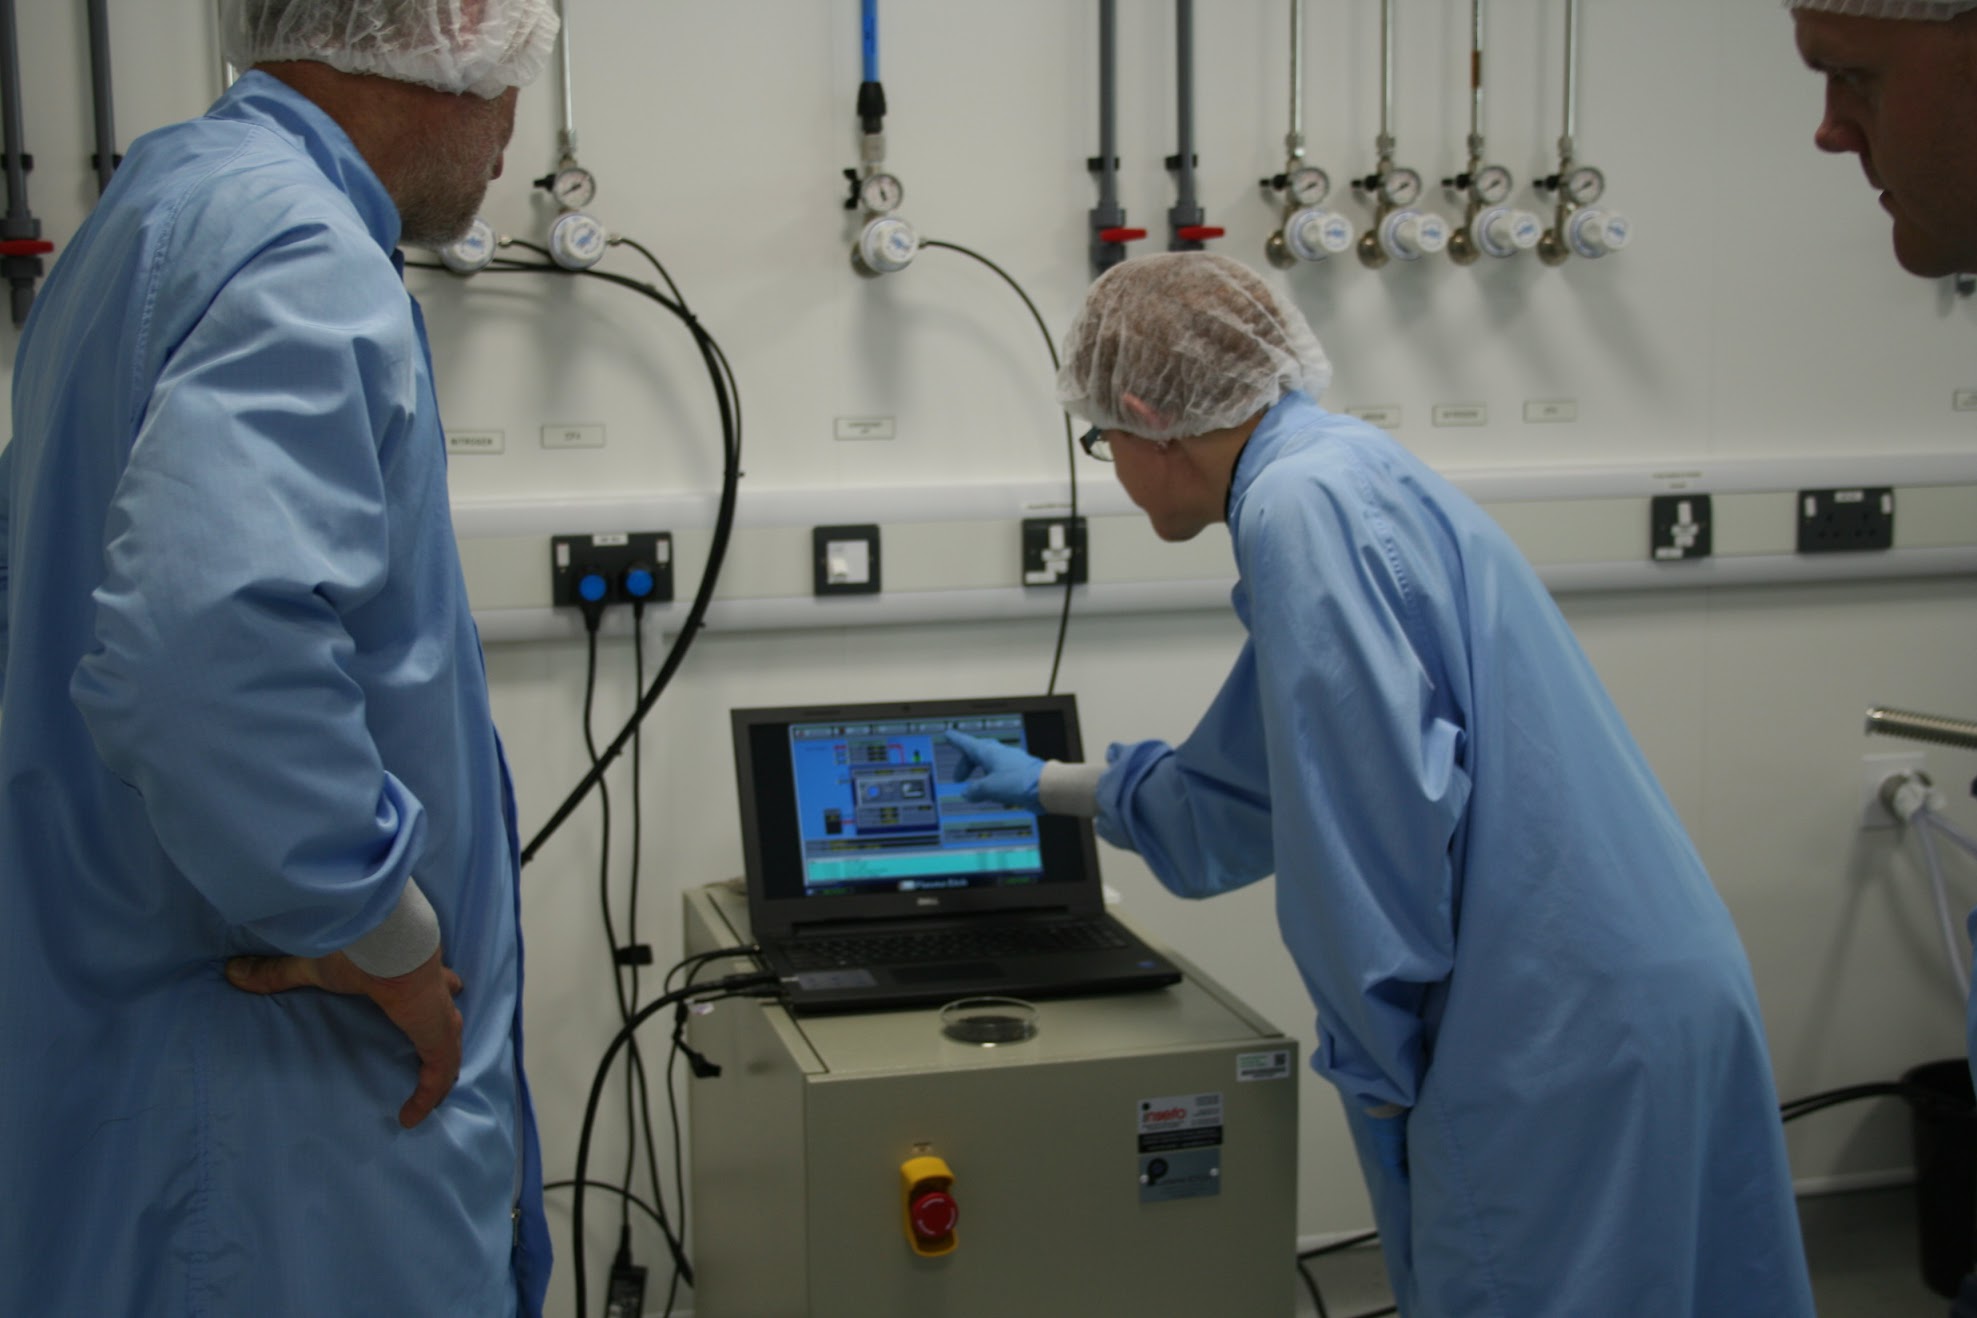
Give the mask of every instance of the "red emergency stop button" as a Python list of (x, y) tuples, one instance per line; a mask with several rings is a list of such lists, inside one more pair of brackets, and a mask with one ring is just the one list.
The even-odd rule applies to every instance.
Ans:
[(958, 1206), (951, 1195), (943, 1191), (929, 1191), (921, 1194), (912, 1200), (909, 1212), (915, 1234), (924, 1242), (936, 1241), (952, 1235), (958, 1219)]
[(901, 1165), (905, 1233), (910, 1246), (916, 1254), (927, 1257), (943, 1255), (955, 1249), (957, 1244), (958, 1204), (952, 1192), (953, 1174), (942, 1159), (928, 1155), (913, 1157)]

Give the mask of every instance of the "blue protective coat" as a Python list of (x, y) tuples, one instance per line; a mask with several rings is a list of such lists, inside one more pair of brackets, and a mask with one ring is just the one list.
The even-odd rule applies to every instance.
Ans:
[(1099, 789), (1101, 835), (1140, 854), (1173, 892), (1203, 898), (1275, 873), (1280, 930), (1320, 1013), (1313, 1067), (1341, 1090), (1402, 1312), (1409, 1318), (1761, 1318), (1811, 1315), (1812, 1305), (1768, 1058), (1749, 968), (1733, 925), (1669, 804), (1545, 589), (1501, 531), (1476, 506), (1378, 431), (1291, 393), (1255, 429), (1234, 473), (1229, 519), (1241, 579), (1234, 600), (1250, 639), (1212, 706), (1186, 743), (1115, 746)]
[[(13, 438), (0, 469), (0, 1126), (0, 1315), (496, 1315), (537, 1312), (549, 1268), (534, 1131), (520, 1065), (521, 956), (513, 806), (451, 529), (443, 446), (423, 325), (400, 279), (395, 206), (344, 133), (314, 105), (267, 75), (249, 72), (205, 117), (142, 138), (48, 279), (21, 340), (14, 379)], [(408, 1133), (395, 1120), (418, 1075), (412, 1046), (368, 1000), (305, 990), (258, 998), (227, 985), (222, 962), (235, 953), (324, 954), (349, 944), (388, 913), (413, 873), (438, 912), (447, 960), (465, 980), (463, 1062), (457, 1084), (434, 1114)]]

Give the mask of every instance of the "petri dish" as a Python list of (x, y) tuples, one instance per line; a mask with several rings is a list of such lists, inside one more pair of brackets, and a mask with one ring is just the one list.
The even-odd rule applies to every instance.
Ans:
[(961, 1042), (989, 1046), (1019, 1043), (1034, 1037), (1037, 1031), (1037, 1008), (1029, 1002), (1007, 997), (971, 997), (950, 1002), (941, 1008), (939, 1014), (943, 1035)]

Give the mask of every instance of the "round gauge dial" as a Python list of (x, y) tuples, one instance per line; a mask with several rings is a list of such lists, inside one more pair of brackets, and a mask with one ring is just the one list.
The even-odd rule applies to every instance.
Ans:
[(1578, 166), (1566, 175), (1563, 182), (1563, 189), (1568, 199), (1575, 204), (1581, 206), (1593, 204), (1602, 196), (1606, 185), (1603, 173), (1594, 166)]
[(574, 165), (563, 168), (556, 173), (551, 183), (551, 193), (558, 203), (565, 208), (573, 210), (585, 208), (595, 199), (597, 188), (595, 177), (586, 169)]
[(1477, 200), (1486, 205), (1499, 205), (1508, 199), (1513, 189), (1513, 179), (1509, 169), (1499, 165), (1487, 165), (1478, 170), (1472, 178), (1471, 189)]
[(1423, 190), (1421, 177), (1416, 171), (1406, 168), (1393, 168), (1381, 177), (1379, 191), (1380, 198), (1390, 205), (1400, 207), (1411, 206), (1421, 198)]
[(1323, 170), (1312, 166), (1301, 166), (1289, 172), (1286, 183), (1288, 193), (1294, 202), (1301, 207), (1314, 207), (1323, 202), (1329, 193), (1331, 185), (1329, 178)]
[(884, 173), (875, 173), (863, 179), (858, 186), (858, 197), (861, 205), (870, 213), (885, 214), (897, 209), (903, 200), (903, 186), (895, 176)]

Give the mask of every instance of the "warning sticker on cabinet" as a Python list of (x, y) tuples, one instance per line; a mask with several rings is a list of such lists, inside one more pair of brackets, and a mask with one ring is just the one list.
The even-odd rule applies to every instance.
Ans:
[(1138, 1106), (1139, 1185), (1141, 1202), (1154, 1202), (1219, 1194), (1220, 1148), (1223, 1141), (1223, 1096), (1219, 1092), (1143, 1099)]
[(1223, 1133), (1223, 1098), (1219, 1093), (1163, 1097), (1144, 1100), (1139, 1104), (1139, 1151), (1143, 1153), (1221, 1145)]

